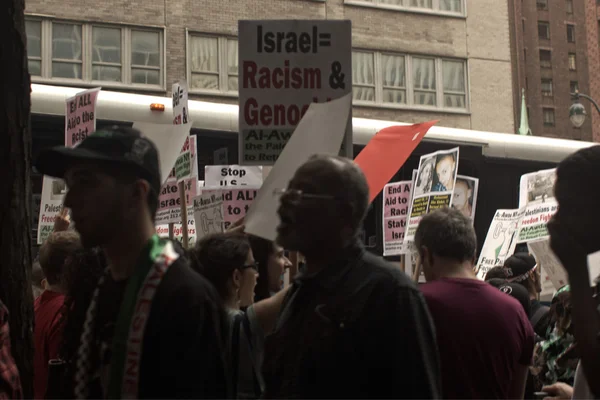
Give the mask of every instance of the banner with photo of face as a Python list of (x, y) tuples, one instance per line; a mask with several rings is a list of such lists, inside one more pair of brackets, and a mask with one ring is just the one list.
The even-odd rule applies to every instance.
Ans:
[(451, 206), (457, 176), (459, 156), (459, 148), (457, 147), (452, 149), (439, 151), (421, 156), (417, 175), (413, 189), (413, 197), (411, 203), (408, 220), (407, 229), (405, 236), (405, 241), (412, 242), (417, 228), (423, 216), (434, 210)]
[(457, 175), (454, 190), (451, 207), (460, 211), (465, 216), (474, 222), (476, 206), (478, 191), (479, 179), (477, 178), (460, 175)]

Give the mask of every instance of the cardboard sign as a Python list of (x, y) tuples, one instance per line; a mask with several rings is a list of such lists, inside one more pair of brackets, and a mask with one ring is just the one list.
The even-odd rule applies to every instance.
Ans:
[[(240, 20), (238, 29), (239, 45), (239, 162), (243, 165), (274, 165), (311, 103), (323, 103), (352, 93), (352, 57), (351, 20), (262, 20), (256, 21)], [(346, 136), (342, 154), (352, 158), (352, 122), (350, 113), (349, 118), (344, 120)]]

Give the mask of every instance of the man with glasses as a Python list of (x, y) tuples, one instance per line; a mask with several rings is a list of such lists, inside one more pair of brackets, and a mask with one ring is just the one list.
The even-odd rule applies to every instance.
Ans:
[(364, 175), (352, 161), (341, 157), (314, 156), (297, 170), (287, 189), (275, 191), (280, 198), (278, 236), (277, 240), (284, 248), (302, 253), (306, 259), (306, 268), (295, 280), (287, 295), (274, 331), (266, 340), (264, 370), (265, 398), (440, 398), (439, 364), (433, 326), (422, 295), (406, 275), (382, 259), (367, 252), (356, 239), (369, 205), (369, 189)]
[(43, 152), (37, 161), (37, 168), (41, 173), (66, 180), (69, 189), (65, 199), (65, 206), (69, 208), (84, 247), (102, 247), (111, 266), (94, 291), (85, 322), (78, 352), (75, 394), (78, 398), (223, 398), (228, 394), (220, 327), (227, 319), (214, 289), (206, 280), (192, 270), (170, 241), (158, 237), (155, 233), (154, 220), (161, 184), (158, 149), (135, 129), (117, 127), (95, 132), (74, 148), (58, 147)]

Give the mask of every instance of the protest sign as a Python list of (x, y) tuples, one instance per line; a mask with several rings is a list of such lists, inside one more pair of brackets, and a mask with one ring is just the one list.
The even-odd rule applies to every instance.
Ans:
[(600, 251), (592, 253), (587, 256), (588, 265), (589, 281), (590, 286), (595, 286), (600, 276)]
[(506, 258), (513, 254), (517, 243), (518, 226), (520, 220), (524, 213), (524, 209), (516, 209), (512, 210), (497, 210), (495, 215), (490, 225), (476, 268), (478, 278), (483, 280), (487, 272), (492, 268), (496, 266), (502, 266)]
[(194, 198), (193, 203), (193, 212), (196, 229), (196, 236), (198, 240), (205, 236), (210, 234), (223, 232), (223, 194), (213, 193), (204, 193)]
[[(182, 219), (181, 211), (182, 202), (180, 190), (181, 186), (175, 178), (169, 178), (166, 183), (162, 186), (155, 220), (156, 224), (181, 223)], [(192, 203), (193, 199), (197, 194), (197, 179), (193, 178), (183, 181), (183, 185), (185, 193), (185, 201), (188, 211), (188, 215), (192, 215), (193, 211)]]
[(568, 284), (568, 276), (561, 263), (557, 258), (550, 247), (550, 243), (549, 239), (543, 239), (528, 243), (528, 249), (534, 256), (538, 265), (553, 284), (553, 287), (557, 290)]
[(101, 88), (95, 88), (81, 92), (74, 96), (66, 100), (66, 113), (65, 144), (66, 147), (75, 147), (88, 136), (95, 131), (96, 123), (96, 101)]
[(245, 216), (246, 216), (251, 205), (257, 197), (259, 189), (258, 187), (244, 187), (243, 189), (231, 188), (225, 188), (221, 189), (213, 188), (204, 188), (202, 191), (202, 196), (209, 195), (222, 196), (223, 200), (223, 229), (228, 229), (230, 225), (236, 222)]
[(350, 115), (352, 94), (349, 94), (340, 99), (321, 104), (313, 103), (303, 117), (286, 147), (282, 151), (273, 168), (265, 180), (255, 203), (245, 219), (245, 231), (268, 240), (276, 240), (276, 228), (279, 222), (279, 218), (276, 212), (280, 201), (272, 194), (277, 190), (285, 189), (298, 168), (316, 153), (325, 154), (337, 154), (344, 136), (347, 119)]
[[(188, 86), (186, 80), (174, 83), (172, 87), (173, 123), (175, 125), (188, 124)], [(174, 169), (175, 171), (175, 176), (179, 182), (192, 176), (192, 159), (191, 148), (192, 146), (188, 137), (181, 149), (180, 155), (177, 158)]]
[(158, 150), (159, 159), (162, 183), (165, 183), (169, 177), (178, 156), (189, 134), (191, 124), (173, 125), (148, 123), (142, 122), (134, 122), (133, 128), (139, 130), (143, 135), (154, 143)]
[(263, 181), (262, 166), (219, 165), (207, 165), (205, 168), (205, 186), (210, 187), (248, 186), (261, 186)]
[(424, 137), (427, 132), (437, 121), (432, 121), (426, 123), (407, 126), (394, 126), (382, 129), (372, 138), (354, 160), (364, 173), (369, 187), (370, 202), (374, 200), (385, 185), (403, 165)]
[(411, 197), (411, 191), (412, 181), (402, 181), (388, 184), (384, 186), (383, 195), (383, 231), (384, 243), (383, 256), (390, 256), (402, 254), (402, 247), (406, 225), (406, 221)]
[(423, 216), (434, 210), (451, 206), (458, 168), (459, 154), (459, 147), (448, 150), (439, 151), (425, 155), (420, 158), (419, 168), (413, 191), (413, 197), (410, 208), (405, 240), (411, 242), (414, 240), (414, 235), (419, 223)]
[[(195, 222), (193, 218), (188, 219), (188, 228), (187, 233), (188, 243), (188, 247), (193, 247), (197, 241), (196, 230)], [(176, 223), (178, 224), (173, 224), (173, 234), (172, 239), (181, 243), (185, 242), (183, 238), (184, 234), (181, 223)], [(169, 236), (169, 225), (156, 225), (156, 232), (158, 236), (168, 238)]]
[(477, 178), (460, 175), (457, 175), (454, 190), (451, 207), (460, 211), (461, 213), (472, 221), (474, 221), (477, 200), (479, 179)]
[[(352, 65), (351, 20), (260, 20), (256, 21), (240, 20), (238, 28), (239, 78), (239, 162), (243, 165), (274, 165), (311, 103), (323, 103), (352, 93)], [(342, 153), (347, 157), (353, 157), (351, 111), (343, 121), (346, 135)], [(329, 131), (321, 130), (322, 135), (327, 135)]]
[(228, 149), (229, 148), (226, 147), (215, 150), (213, 153), (214, 164), (219, 165), (227, 165), (228, 163)]
[[(75, 147), (88, 136), (96, 130), (96, 102), (101, 88), (96, 88), (80, 92), (76, 95), (66, 100), (65, 105), (65, 147)], [(42, 244), (52, 232), (54, 228), (54, 222), (57, 214), (63, 210), (63, 200), (67, 190), (65, 181), (58, 179), (44, 176), (42, 183), (42, 191), (38, 221), (37, 240), (38, 245)]]
[(520, 182), (520, 193), (519, 206), (524, 210), (524, 214), (519, 226), (518, 242), (520, 243), (533, 241), (550, 237), (547, 228), (547, 224), (559, 207), (554, 195), (553, 190), (556, 177), (556, 169), (549, 169), (523, 175)]

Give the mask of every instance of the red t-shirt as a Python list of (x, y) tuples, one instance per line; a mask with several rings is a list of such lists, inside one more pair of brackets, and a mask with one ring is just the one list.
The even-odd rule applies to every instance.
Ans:
[(58, 356), (59, 347), (61, 343), (62, 335), (61, 317), (60, 312), (64, 302), (64, 295), (59, 293), (46, 290), (35, 300), (34, 305), (35, 318), (34, 339), (35, 350), (34, 359), (34, 398), (39, 399), (44, 399), (47, 386), (48, 363), (50, 359), (56, 359)]
[(445, 399), (507, 399), (515, 370), (518, 365), (531, 365), (534, 346), (534, 332), (521, 304), (515, 299), (482, 281), (471, 279), (444, 278), (421, 286), (436, 328), (442, 375), (442, 394)]

